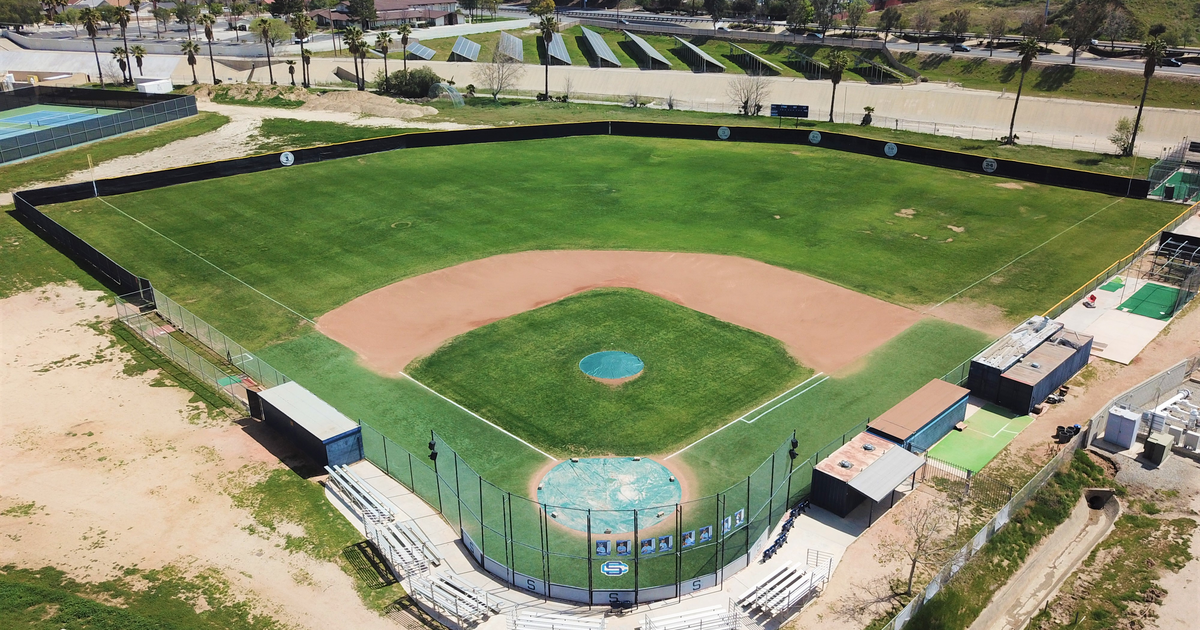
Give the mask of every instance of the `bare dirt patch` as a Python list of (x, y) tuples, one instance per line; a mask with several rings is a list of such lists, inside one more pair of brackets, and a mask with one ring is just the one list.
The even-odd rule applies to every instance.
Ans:
[(932, 305), (916, 308), (921, 312), (934, 317), (962, 325), (994, 335), (1000, 336), (1010, 331), (1016, 322), (1009, 320), (1001, 308), (995, 305), (979, 303), (963, 300), (944, 303), (940, 306)]
[(744, 258), (706, 254), (618, 251), (535, 251), (489, 257), (407, 279), (362, 296), (318, 318), (318, 330), (355, 351), (369, 367), (385, 375), (395, 375), (416, 358), (429, 354), (453, 337), (490, 323), (598, 287), (623, 287), (639, 289), (712, 316), (779, 339), (803, 365), (831, 373), (854, 362), (921, 319), (919, 313), (805, 275)]
[(997, 187), (1008, 189), (1017, 190), (1024, 190), (1024, 185), (1014, 182), (1003, 182), (994, 184)]
[[(175, 387), (151, 386), (156, 374), (124, 375), (125, 352), (87, 324), (114, 319), (112, 307), (96, 300), (102, 294), (73, 287), (48, 287), (0, 300), (0, 392), (0, 475), (5, 481), (0, 491), (0, 563), (29, 568), (56, 566), (80, 582), (119, 578), (125, 566), (148, 570), (174, 566), (190, 576), (215, 570), (228, 581), (236, 597), (250, 601), (258, 614), (270, 615), (287, 626), (301, 628), (392, 628), (393, 624), (365, 607), (348, 575), (337, 566), (285, 548), (283, 533), (252, 532), (253, 516), (233, 505), (222, 480), (247, 468), (275, 470), (283, 466), (248, 430), (226, 418), (215, 418), (189, 401), (192, 393)], [(268, 444), (272, 448), (289, 448), (281, 442)]]
[(892, 214), (897, 217), (906, 218), (912, 218), (916, 215), (916, 210), (912, 208), (906, 208)]
[(957, 233), (962, 233), (966, 231), (966, 228), (952, 225), (947, 225), (946, 227), (951, 230)]

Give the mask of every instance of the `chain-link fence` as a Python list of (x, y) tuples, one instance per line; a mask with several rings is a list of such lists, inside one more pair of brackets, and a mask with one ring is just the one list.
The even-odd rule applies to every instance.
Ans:
[[(1133, 388), (1112, 399), (1093, 416), (1090, 422), (1089, 440), (1098, 439), (1105, 433), (1109, 410), (1114, 407), (1122, 407), (1136, 411), (1145, 411), (1154, 409), (1177, 393), (1200, 367), (1200, 355), (1195, 355), (1183, 360)], [(1151, 425), (1147, 423), (1142, 426), (1141, 434), (1148, 433)]]

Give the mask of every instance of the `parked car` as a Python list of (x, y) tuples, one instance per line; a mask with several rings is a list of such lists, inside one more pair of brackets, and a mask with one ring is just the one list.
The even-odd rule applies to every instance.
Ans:
[(310, 35), (301, 40), (300, 38), (296, 37), (293, 38), (293, 44), (311, 43), (313, 37)]
[(1182, 63), (1179, 59), (1175, 58), (1162, 58), (1159, 63), (1160, 67), (1181, 67)]
[(970, 52), (971, 48), (963, 44), (959, 43), (955, 43), (951, 45), (951, 50), (954, 52)]
[(807, 37), (819, 40), (822, 40), (824, 36), (820, 33), (813, 32), (809, 32), (808, 34), (807, 32)]

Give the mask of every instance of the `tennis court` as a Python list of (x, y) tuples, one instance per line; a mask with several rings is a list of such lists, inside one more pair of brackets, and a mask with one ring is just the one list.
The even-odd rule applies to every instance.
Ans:
[(8, 110), (0, 112), (0, 139), (13, 137), (42, 130), (118, 113), (123, 110), (88, 107), (81, 107), (58, 105), (37, 104)]
[(1018, 416), (1000, 407), (989, 404), (971, 414), (965, 421), (966, 428), (962, 431), (952, 431), (927, 452), (931, 456), (977, 473), (1003, 450), (1018, 434), (1032, 422), (1032, 416)]
[(1159, 320), (1169, 320), (1174, 313), (1180, 292), (1179, 288), (1152, 283), (1147, 283), (1132, 296), (1120, 305), (1119, 310)]

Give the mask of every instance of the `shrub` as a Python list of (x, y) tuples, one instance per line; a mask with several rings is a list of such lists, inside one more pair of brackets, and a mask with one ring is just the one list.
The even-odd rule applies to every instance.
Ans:
[(428, 96), (431, 87), (436, 83), (443, 82), (443, 79), (426, 66), (409, 70), (400, 70), (385, 76), (380, 72), (376, 78), (377, 90), (383, 94), (408, 98), (423, 98)]

